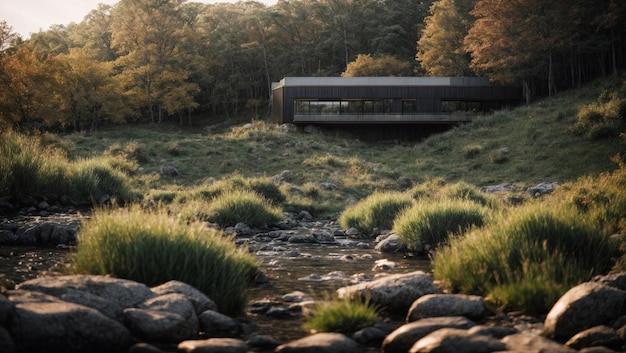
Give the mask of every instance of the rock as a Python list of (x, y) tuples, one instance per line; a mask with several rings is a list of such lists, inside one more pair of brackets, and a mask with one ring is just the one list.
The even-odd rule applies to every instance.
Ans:
[(72, 289), (68, 289), (62, 294), (58, 298), (64, 301), (89, 307), (96, 310), (110, 318), (121, 322), (123, 319), (123, 308), (111, 301), (90, 293)]
[(399, 236), (395, 234), (392, 234), (378, 242), (375, 248), (376, 251), (386, 253), (406, 252), (408, 249), (407, 244), (404, 243)]
[(407, 353), (415, 343), (429, 334), (443, 328), (469, 329), (476, 324), (465, 317), (456, 317), (445, 317), (427, 318), (403, 325), (389, 334), (383, 341), (381, 348), (381, 353)]
[(41, 277), (23, 282), (15, 287), (19, 289), (40, 292), (55, 296), (60, 296), (67, 292), (67, 289), (74, 289), (90, 293), (111, 301), (123, 308), (128, 308), (133, 307), (146, 300), (155, 296), (155, 295), (148, 287), (143, 284), (128, 280), (110, 277), (93, 275), (73, 275), (71, 276), (63, 276)]
[(293, 181), (294, 177), (294, 173), (292, 171), (288, 170), (283, 170), (279, 174), (272, 176), (272, 180), (277, 183), (285, 182), (289, 182)]
[(551, 192), (559, 186), (559, 184), (555, 182), (547, 183), (549, 182), (544, 182), (532, 187), (528, 188), (526, 192), (530, 195), (534, 197), (537, 197), (551, 193)]
[(340, 333), (319, 333), (278, 346), (274, 351), (278, 353), (360, 353), (362, 352), (357, 343), (353, 340)]
[(576, 353), (576, 350), (574, 350), (542, 336), (521, 333), (504, 337), (501, 341), (505, 345), (508, 350), (518, 352), (534, 352), (567, 353)]
[(172, 166), (161, 166), (159, 172), (161, 175), (172, 176), (178, 176), (181, 174), (180, 173), (176, 167)]
[(328, 190), (330, 191), (338, 189), (338, 187), (336, 184), (328, 182), (320, 182), (319, 185), (322, 190)]
[(602, 276), (597, 276), (592, 279), (592, 281), (604, 284), (621, 290), (626, 291), (626, 272), (619, 273), (615, 273)]
[(423, 295), (439, 293), (439, 289), (434, 284), (431, 278), (425, 273), (421, 271), (409, 272), (411, 273), (391, 275), (370, 282), (366, 282), (346, 287), (338, 288), (337, 293), (339, 298), (351, 297), (356, 295), (364, 299), (369, 298), (373, 303), (378, 304), (390, 310), (398, 312), (406, 311), (411, 303)]
[(297, 126), (294, 124), (288, 123), (284, 123), (280, 125), (280, 130), (284, 132), (289, 133), (297, 132), (298, 130)]
[(458, 294), (429, 294), (421, 297), (413, 302), (409, 310), (406, 321), (411, 322), (422, 318), (444, 316), (463, 316), (475, 320), (483, 318), (487, 310), (483, 298), (479, 296)]
[(246, 343), (239, 339), (227, 338), (212, 338), (204, 340), (189, 340), (178, 343), (177, 350), (188, 353), (244, 353), (248, 352), (248, 347)]
[(13, 232), (9, 230), (0, 230), (0, 244), (10, 244), (15, 243), (18, 239), (18, 235)]
[(505, 183), (501, 184), (481, 187), (481, 191), (491, 193), (493, 193), (511, 191), (515, 190), (517, 186), (514, 184), (509, 183)]
[(95, 310), (81, 305), (63, 302), (29, 302), (17, 304), (10, 319), (9, 330), (18, 352), (44, 352), (75, 353), (92, 352), (96, 353), (105, 352), (117, 352), (126, 351), (130, 345), (130, 335), (128, 330), (120, 323), (107, 317)]
[(209, 337), (236, 337), (240, 332), (240, 327), (238, 321), (230, 317), (215, 311), (207, 310), (199, 315), (200, 329)]
[(179, 293), (184, 295), (186, 299), (188, 299), (194, 307), (196, 314), (199, 314), (207, 310), (217, 311), (217, 306), (214, 301), (209, 298), (203, 293), (194, 287), (181, 281), (172, 280), (151, 289), (151, 291), (157, 295), (161, 295), (173, 293)]
[(474, 334), (485, 335), (493, 337), (500, 339), (509, 335), (520, 333), (517, 329), (510, 327), (496, 326), (476, 325), (468, 330), (468, 332)]
[(170, 293), (149, 299), (138, 306), (139, 308), (174, 313), (179, 315), (187, 321), (192, 332), (197, 332), (199, 327), (199, 320), (194, 308), (190, 301), (182, 294), (178, 293)]
[(413, 345), (409, 351), (411, 353), (488, 353), (496, 351), (502, 351), (506, 349), (505, 345), (497, 339), (493, 337), (475, 334), (471, 333), (467, 330), (451, 328), (444, 328), (435, 331), (422, 338)]
[(251, 337), (250, 337), (247, 343), (250, 347), (254, 348), (263, 349), (268, 349), (272, 350), (277, 347), (280, 343), (278, 341), (271, 337), (263, 335), (256, 335)]
[(314, 239), (317, 243), (326, 244), (333, 244), (337, 243), (337, 241), (333, 235), (326, 231), (320, 230), (312, 232), (312, 235)]
[(358, 331), (353, 334), (352, 338), (357, 342), (365, 346), (376, 347), (380, 345), (388, 334), (379, 328), (375, 327), (368, 327)]
[(380, 260), (376, 260), (372, 269), (372, 271), (388, 271), (398, 269), (398, 265), (394, 262), (387, 259), (378, 259)]
[(7, 325), (9, 316), (14, 307), (15, 304), (10, 301), (7, 297), (1, 294), (0, 295), (0, 327), (6, 327)]
[(11, 337), (9, 333), (4, 327), (0, 326), (0, 352), (7, 353), (16, 353), (16, 348), (12, 338)]
[(313, 300), (313, 298), (305, 293), (301, 291), (296, 291), (289, 293), (282, 296), (282, 300), (286, 302), (293, 302), (297, 303), (307, 301)]
[(600, 325), (602, 326), (596, 326), (578, 333), (568, 340), (565, 344), (568, 347), (578, 350), (589, 347), (597, 346), (601, 346), (618, 348), (622, 345), (622, 341), (618, 336), (616, 330), (608, 326)]
[(17, 304), (31, 302), (63, 302), (62, 300), (54, 296), (42, 293), (23, 290), (10, 290), (6, 292), (9, 301), (13, 304)]
[(142, 343), (137, 343), (131, 346), (131, 347), (128, 352), (129, 353), (163, 353), (160, 349), (150, 344), (141, 342)]
[(177, 314), (168, 312), (135, 308), (128, 308), (124, 310), (124, 322), (133, 335), (141, 339), (152, 342), (160, 342), (175, 343), (191, 337), (195, 333), (185, 318)]
[(625, 310), (626, 292), (597, 282), (586, 282), (572, 288), (563, 295), (552, 308), (548, 314), (544, 323), (547, 334), (559, 341), (565, 341), (579, 332), (595, 326), (607, 324), (623, 315)]
[(613, 350), (606, 347), (600, 346), (596, 346), (598, 347), (594, 347), (584, 348), (578, 351), (578, 353), (613, 353), (617, 352)]

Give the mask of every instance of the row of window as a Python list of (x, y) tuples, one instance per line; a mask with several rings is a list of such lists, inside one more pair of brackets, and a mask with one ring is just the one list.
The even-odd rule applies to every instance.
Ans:
[[(329, 115), (352, 114), (381, 114), (394, 113), (411, 114), (417, 112), (417, 104), (416, 100), (406, 99), (401, 100), (401, 103), (392, 99), (378, 99), (374, 100), (294, 100), (295, 115)], [(482, 110), (482, 106), (480, 102), (453, 101), (441, 101), (441, 112), (455, 112), (460, 111), (473, 112)]]

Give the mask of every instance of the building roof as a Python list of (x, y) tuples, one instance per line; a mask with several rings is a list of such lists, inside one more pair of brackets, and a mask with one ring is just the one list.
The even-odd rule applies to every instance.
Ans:
[(328, 86), (332, 87), (341, 86), (466, 86), (470, 87), (483, 86), (489, 86), (489, 82), (487, 78), (479, 77), (285, 77), (279, 82), (272, 83), (272, 89), (283, 87)]

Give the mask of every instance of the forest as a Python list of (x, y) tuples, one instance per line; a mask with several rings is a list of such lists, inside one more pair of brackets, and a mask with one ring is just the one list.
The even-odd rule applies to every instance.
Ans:
[(598, 77), (617, 75), (626, 65), (626, 2), (617, 0), (280, 0), (272, 7), (253, 1), (211, 4), (174, 0), (122, 0), (111, 6), (102, 4), (87, 14), (81, 23), (58, 24), (24, 39), (12, 31), (11, 25), (0, 18), (0, 129), (71, 131), (95, 130), (111, 124), (170, 121), (191, 126), (199, 116), (211, 116), (226, 120), (243, 117), (266, 117), (269, 111), (271, 83), (287, 76), (486, 76), (495, 84), (522, 86), (527, 102), (581, 85)]

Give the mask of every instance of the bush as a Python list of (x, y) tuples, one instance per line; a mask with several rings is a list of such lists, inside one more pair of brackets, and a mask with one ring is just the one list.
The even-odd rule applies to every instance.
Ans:
[(316, 332), (337, 332), (349, 335), (363, 328), (375, 325), (378, 320), (378, 311), (377, 307), (371, 304), (369, 300), (363, 301), (359, 299), (343, 298), (345, 299), (335, 299), (318, 303), (315, 308), (312, 315), (303, 326), (305, 330)]
[(71, 272), (110, 275), (140, 282), (152, 287), (174, 279), (190, 284), (203, 292), (216, 302), (220, 311), (230, 314), (241, 313), (247, 304), (248, 296), (248, 287), (257, 271), (257, 265), (253, 256), (246, 251), (236, 248), (231, 238), (225, 237), (220, 233), (197, 224), (187, 225), (172, 218), (162, 209), (152, 212), (143, 211), (138, 207), (134, 206), (128, 209), (97, 210), (91, 218), (84, 221), (78, 234), (78, 247), (76, 253), (71, 256), (72, 262)]
[(450, 234), (461, 234), (471, 227), (476, 226), (480, 227), (484, 224), (485, 212), (481, 207), (472, 202), (460, 200), (444, 200), (437, 202), (432, 202), (426, 201), (418, 203), (401, 213), (396, 219), (392, 227), (396, 233), (405, 243), (410, 244), (424, 243), (435, 245), (446, 243)]
[(463, 182), (460, 182), (443, 187), (440, 193), (443, 199), (447, 199), (445, 198), (464, 200), (470, 201), (478, 204), (482, 206), (493, 206), (496, 204), (495, 199), (492, 195), (486, 193), (479, 190), (476, 186)]
[(623, 97), (626, 93), (626, 81), (620, 85), (622, 86), (610, 92), (606, 92), (599, 97), (595, 102), (580, 107), (577, 114), (577, 122), (572, 126), (572, 130), (575, 134), (584, 135), (587, 139), (596, 140), (617, 136), (626, 129), (626, 98)]
[[(473, 231), (462, 238), (451, 239), (450, 244), (438, 252), (433, 263), (433, 271), (436, 278), (448, 289), (465, 293), (492, 296), (498, 303), (533, 311), (547, 310), (564, 289), (588, 280), (595, 275), (608, 272), (612, 265), (612, 260), (617, 254), (617, 245), (597, 227), (595, 223), (584, 218), (577, 212), (565, 209), (555, 209), (549, 205), (530, 205), (519, 210), (508, 218), (503, 217), (491, 227)], [(522, 289), (529, 295), (552, 293), (549, 305), (542, 308), (537, 304), (530, 304), (533, 298), (527, 298), (521, 293)], [(514, 295), (522, 298), (516, 298), (510, 294), (520, 285), (520, 292)]]
[(209, 205), (208, 218), (210, 222), (216, 223), (223, 227), (233, 226), (240, 222), (244, 223), (251, 227), (265, 227), (270, 224), (279, 221), (282, 217), (282, 209), (278, 208), (256, 193), (248, 191), (241, 191), (243, 192), (230, 193), (222, 195), (213, 200)]
[(391, 229), (393, 225), (393, 221), (400, 212), (406, 208), (411, 206), (413, 202), (410, 196), (406, 194), (394, 192), (376, 192), (354, 205), (347, 207), (342, 213), (338, 221), (342, 227), (347, 228), (354, 227), (367, 234), (371, 234), (375, 228), (384, 229)]

